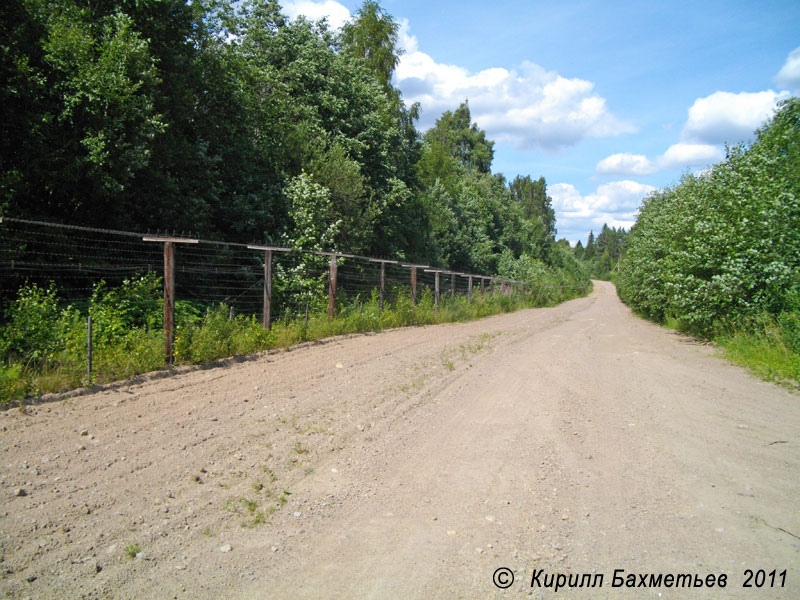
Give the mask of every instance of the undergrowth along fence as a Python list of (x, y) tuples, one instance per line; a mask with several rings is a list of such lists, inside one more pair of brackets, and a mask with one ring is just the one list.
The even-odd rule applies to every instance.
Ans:
[[(3, 217), (0, 221), (0, 299), (4, 316), (21, 288), (35, 286), (45, 290), (55, 283), (62, 300), (72, 303), (80, 311), (101, 291), (127, 285), (133, 280), (161, 279), (163, 290), (163, 317), (157, 323), (151, 319), (146, 327), (163, 328), (164, 360), (170, 365), (175, 357), (176, 314), (199, 315), (213, 307), (227, 309), (231, 320), (236, 314), (259, 320), (266, 331), (276, 322), (295, 319), (326, 311), (331, 320), (341, 307), (376, 300), (381, 311), (387, 302), (396, 303), (401, 295), (415, 305), (424, 297), (432, 299), (434, 309), (458, 296), (469, 302), (490, 296), (536, 295), (538, 291), (523, 282), (489, 275), (465, 273), (397, 260), (281, 247), (195, 239), (190, 237), (100, 229)], [(86, 352), (91, 355), (91, 336)]]

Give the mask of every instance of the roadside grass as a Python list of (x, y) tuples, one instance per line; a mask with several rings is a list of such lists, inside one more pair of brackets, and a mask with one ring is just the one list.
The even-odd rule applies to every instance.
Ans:
[(718, 322), (710, 333), (703, 336), (684, 321), (667, 316), (661, 324), (665, 327), (704, 339), (719, 349), (722, 356), (734, 363), (744, 367), (763, 380), (778, 384), (786, 388), (800, 391), (800, 314), (792, 312), (785, 312), (776, 316), (766, 313), (751, 317), (743, 317)]
[[(159, 280), (145, 277), (112, 291), (99, 287), (88, 308), (94, 319), (93, 368), (90, 379), (86, 375), (87, 352), (85, 316), (72, 305), (60, 307), (54, 287), (47, 290), (33, 287), (20, 292), (20, 298), (8, 313), (9, 322), (0, 330), (5, 339), (0, 346), (0, 404), (53, 392), (61, 392), (89, 384), (103, 384), (164, 368), (163, 339), (160, 327)], [(375, 332), (398, 327), (467, 321), (526, 308), (553, 305), (588, 293), (591, 288), (565, 288), (542, 289), (537, 295), (474, 294), (471, 302), (464, 296), (443, 295), (437, 310), (432, 292), (425, 288), (415, 305), (406, 289), (396, 289), (381, 311), (377, 289), (368, 295), (340, 299), (334, 318), (330, 320), (324, 311), (276, 321), (271, 330), (264, 329), (256, 316), (231, 315), (226, 304), (203, 308), (187, 303), (176, 302), (175, 363), (179, 365), (204, 364), (230, 357), (247, 355), (344, 334)], [(124, 297), (126, 304), (120, 309), (119, 297)]]
[(735, 363), (746, 367), (759, 377), (791, 389), (800, 390), (800, 316), (796, 313), (783, 313), (777, 317), (766, 315), (740, 321), (725, 327), (715, 340), (727, 358)]

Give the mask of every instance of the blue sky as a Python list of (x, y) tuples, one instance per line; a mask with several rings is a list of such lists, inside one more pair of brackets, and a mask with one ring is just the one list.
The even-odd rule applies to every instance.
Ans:
[[(468, 98), (473, 119), (496, 142), (493, 169), (511, 179), (518, 174), (545, 177), (557, 216), (558, 235), (574, 242), (607, 224), (630, 227), (642, 198), (652, 190), (677, 183), (683, 173), (699, 171), (724, 158), (724, 145), (747, 141), (783, 97), (800, 94), (800, 1), (601, 1), (597, 2), (496, 0), (492, 2), (453, 1), (383, 0), (380, 5), (401, 25), (400, 40), (404, 52), (393, 81), (407, 102), (421, 102), (421, 130), (431, 126), (444, 110), (453, 110)], [(357, 11), (361, 0), (281, 0), (288, 16), (326, 17), (335, 28)]]

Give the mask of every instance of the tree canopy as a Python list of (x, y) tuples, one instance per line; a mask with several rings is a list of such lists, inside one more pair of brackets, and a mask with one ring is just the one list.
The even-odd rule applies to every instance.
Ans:
[(3, 74), (0, 182), (0, 209), (7, 215), (129, 230), (188, 231), (243, 242), (306, 240), (312, 228), (333, 249), (367, 255), (396, 256), (464, 270), (493, 271), (521, 259), (551, 262), (556, 228), (544, 177), (517, 176), (511, 183), (491, 172), (494, 144), (472, 119), (468, 102), (443, 114), (424, 136), (415, 128), (420, 106), (407, 106), (390, 81), (400, 55), (397, 23), (377, 2), (367, 0), (338, 34), (324, 23), (284, 17), (276, 0), (165, 0), (161, 1), (7, 0), (0, 8), (0, 70)]

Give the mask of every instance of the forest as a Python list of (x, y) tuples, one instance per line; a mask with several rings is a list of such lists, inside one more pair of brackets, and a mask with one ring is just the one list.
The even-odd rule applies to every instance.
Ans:
[(619, 267), (619, 263), (626, 247), (628, 232), (623, 228), (610, 227), (605, 223), (596, 238), (594, 232), (590, 231), (586, 246), (579, 240), (573, 250), (574, 256), (581, 262), (593, 279), (610, 280), (614, 279)]
[(555, 218), (544, 178), (521, 175), (510, 181), (491, 172), (494, 144), (472, 121), (467, 101), (447, 112), (423, 135), (416, 127), (420, 106), (407, 106), (391, 80), (400, 55), (397, 23), (375, 2), (367, 0), (343, 29), (335, 33), (323, 22), (286, 19), (275, 0), (220, 1), (150, 0), (9, 0), (2, 5), (0, 63), (3, 75), (1, 210), (7, 216), (132, 231), (188, 232), (210, 239), (304, 247), (322, 241), (332, 250), (367, 256), (394, 257), (470, 272), (524, 271), (531, 259), (551, 266), (572, 258), (555, 245)]
[[(428, 292), (412, 303), (405, 291), (394, 289), (386, 307), (374, 293), (338, 291), (336, 320), (316, 313), (327, 304), (326, 262), (318, 258), (276, 264), (276, 295), (286, 308), (273, 331), (264, 330), (254, 314), (234, 313), (234, 304), (178, 298), (175, 361), (198, 363), (340, 333), (471, 318), (526, 306), (551, 304), (588, 292), (588, 269), (563, 240), (556, 242), (555, 215), (544, 177), (522, 174), (510, 181), (492, 171), (494, 143), (472, 120), (468, 100), (443, 113), (427, 132), (417, 128), (421, 107), (406, 104), (391, 80), (401, 54), (397, 23), (377, 2), (367, 0), (341, 30), (333, 31), (324, 21), (288, 20), (276, 0), (8, 0), (0, 5), (0, 68), (3, 78), (0, 128), (0, 214), (9, 223), (56, 223), (113, 232), (151, 232), (244, 244), (256, 244), (390, 259), (526, 282), (535, 295), (518, 298), (491, 295), (474, 304), (451, 293), (441, 306)], [(148, 270), (111, 283), (63, 273), (20, 280), (19, 261), (42, 263), (46, 253), (60, 252), (60, 262), (79, 262), (92, 249), (71, 248), (69, 233), (31, 233), (38, 225), (28, 232), (5, 230), (0, 287), (3, 309), (0, 318), (0, 401), (119, 378), (164, 367), (160, 299), (162, 279)], [(94, 370), (87, 375), (87, 316), (94, 320)], [(204, 266), (232, 260), (230, 247), (224, 255), (206, 257)], [(366, 277), (352, 262), (350, 277)], [(128, 244), (129, 253), (145, 253)]]

